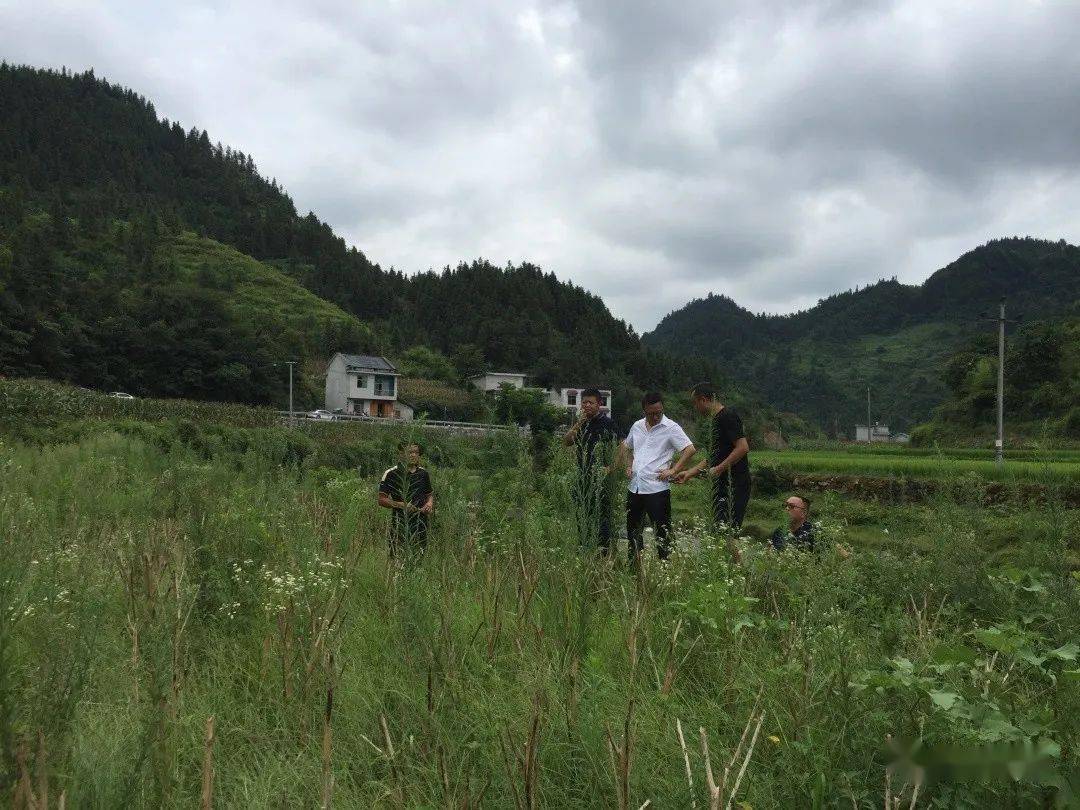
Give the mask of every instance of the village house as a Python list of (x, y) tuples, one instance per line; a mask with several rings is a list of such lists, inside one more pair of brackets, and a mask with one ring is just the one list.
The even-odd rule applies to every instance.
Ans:
[(893, 440), (889, 427), (875, 422), (870, 428), (869, 433), (866, 425), (857, 424), (855, 428), (855, 440), (858, 442), (889, 442)]
[(395, 367), (385, 357), (336, 353), (331, 360), (327, 369), (325, 391), (326, 409), (332, 413), (380, 418), (413, 419), (413, 409), (398, 399), (398, 382), (400, 375)]
[(468, 378), (469, 383), (484, 393), (496, 392), (504, 384), (508, 384), (514, 388), (521, 389), (525, 387), (526, 374), (511, 372), (485, 372), (480, 374), (473, 375)]
[[(553, 388), (545, 390), (548, 402), (557, 407), (563, 408), (575, 413), (580, 409), (580, 395), (583, 388), (579, 387), (566, 387), (564, 388)], [(610, 415), (611, 407), (612, 392), (607, 389), (599, 389), (601, 397), (601, 411)]]

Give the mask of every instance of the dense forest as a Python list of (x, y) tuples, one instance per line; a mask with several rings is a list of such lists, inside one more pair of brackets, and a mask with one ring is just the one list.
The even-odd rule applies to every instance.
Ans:
[[(486, 368), (527, 371), (544, 383), (600, 384), (618, 391), (616, 407), (626, 411), (644, 388), (678, 389), (719, 374), (711, 361), (678, 358), (644, 347), (629, 325), (612, 317), (601, 299), (532, 265), (498, 267), (480, 260), (410, 277), (380, 268), (311, 213), (301, 216), (280, 185), (259, 175), (252, 156), (212, 142), (207, 132), (159, 119), (152, 104), (137, 94), (86, 73), (57, 72), (2, 64), (0, 72), (0, 320), (5, 347), (0, 354), (0, 374), (51, 376), (101, 388), (122, 387), (137, 393), (264, 401), (279, 387), (280, 370), (270, 364), (293, 356), (316, 362), (338, 348), (396, 354), (413, 345), (428, 345), (455, 359), (463, 370)], [(286, 278), (313, 294), (306, 326), (281, 322), (272, 309), (233, 306), (228, 267), (244, 263), (234, 256), (223, 266), (218, 259), (230, 249), (252, 259), (259, 281), (284, 290)], [(177, 246), (197, 244), (208, 256), (193, 259)], [(264, 305), (275, 295), (263, 289)]]
[(998, 300), (1006, 297), (1009, 317), (1026, 320), (1061, 317), (1080, 296), (1080, 249), (1070, 244), (1026, 238), (998, 239), (967, 253), (917, 286), (886, 280), (867, 287), (830, 296), (808, 310), (786, 316), (754, 314), (718, 294), (694, 301), (668, 316), (642, 340), (654, 348), (700, 353), (721, 362), (736, 385), (751, 385), (776, 407), (801, 413), (838, 434), (850, 436), (855, 422), (865, 422), (867, 388), (871, 388), (872, 418), (903, 430), (925, 419), (950, 393), (945, 369), (951, 355), (977, 334), (994, 337)]
[[(1072, 301), (1068, 314), (1061, 318), (1012, 325), (1006, 344), (1004, 368), (1004, 400), (1006, 435), (1020, 433), (1035, 437), (1080, 439), (1080, 302)], [(970, 340), (948, 358), (945, 367), (946, 398), (936, 409), (932, 420), (918, 429), (915, 439), (925, 444), (934, 441), (949, 442), (959, 437), (979, 436), (989, 438), (996, 435), (996, 418), (998, 359), (998, 342), (990, 335), (981, 335)]]

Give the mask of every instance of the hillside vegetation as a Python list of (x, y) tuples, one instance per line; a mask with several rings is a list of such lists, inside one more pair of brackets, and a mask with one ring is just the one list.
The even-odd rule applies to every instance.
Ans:
[(777, 408), (801, 413), (841, 436), (852, 437), (854, 424), (865, 422), (867, 386), (871, 389), (872, 419), (905, 430), (926, 419), (948, 393), (945, 371), (949, 356), (977, 334), (995, 335), (993, 322), (1000, 297), (1007, 297), (1010, 318), (1021, 314), (1025, 320), (1062, 317), (1080, 296), (1080, 249), (1066, 243), (1029, 239), (998, 239), (968, 253), (916, 286), (887, 281), (828, 297), (811, 309), (788, 316), (754, 315), (722, 295), (697, 300), (664, 318), (654, 331), (644, 336), (645, 344), (662, 349), (700, 353), (719, 362), (737, 385), (755, 384), (760, 394)]
[[(1011, 328), (1006, 343), (1004, 401), (1007, 444), (1014, 445), (1018, 436), (1038, 439), (1044, 446), (1065, 443), (1080, 443), (1080, 305), (1074, 302), (1069, 315), (1059, 319), (1026, 323)], [(918, 443), (954, 444), (964, 440), (989, 441), (996, 437), (996, 415), (998, 363), (998, 342), (989, 336), (979, 336), (948, 357), (943, 377), (947, 386), (947, 398), (935, 411), (934, 418), (915, 432), (913, 439)]]
[[(171, 396), (211, 397), (270, 402), (275, 388), (260, 369), (271, 356), (321, 362), (334, 347), (365, 350), (374, 334), (378, 351), (392, 356), (414, 345), (427, 345), (457, 359), (460, 371), (481, 367), (528, 372), (545, 384), (601, 385), (616, 391), (616, 409), (628, 417), (644, 389), (685, 389), (698, 380), (719, 377), (712, 363), (645, 349), (629, 326), (611, 315), (601, 299), (532, 265), (499, 267), (481, 259), (410, 277), (374, 264), (313, 214), (300, 215), (278, 182), (261, 177), (251, 155), (212, 142), (207, 132), (158, 118), (152, 103), (132, 91), (93, 76), (1, 64), (0, 75), (0, 242), (8, 246), (0, 255), (0, 318), (8, 340), (26, 350), (0, 355), (0, 374), (48, 374), (74, 381), (102, 379), (102, 384)], [(213, 292), (167, 289), (154, 296), (152, 275), (171, 272), (170, 250), (159, 249), (189, 231), (229, 247), (274, 268), (370, 327), (370, 331), (340, 331), (304, 346), (282, 339), (260, 352), (260, 339), (287, 334), (309, 302), (316, 321), (329, 309), (292, 296), (294, 312), (281, 325), (243, 318), (256, 310), (228, 310)], [(158, 320), (184, 331), (200, 352), (220, 355), (214, 362), (193, 364), (191, 375), (167, 374), (124, 338), (123, 323), (144, 328)], [(45, 306), (58, 287), (82, 297), (82, 276), (93, 275), (94, 309), (74, 309), (75, 324), (63, 316), (74, 303), (54, 310)], [(73, 347), (82, 333), (99, 346), (117, 329), (115, 363)], [(226, 289), (230, 271), (253, 267), (234, 257), (223, 264), (212, 260), (203, 280)], [(21, 232), (35, 229), (37, 270), (31, 273)], [(139, 296), (163, 302), (133, 323), (124, 303), (146, 309)], [(220, 322), (216, 330), (193, 325), (192, 308)], [(97, 257), (85, 270), (79, 252)]]

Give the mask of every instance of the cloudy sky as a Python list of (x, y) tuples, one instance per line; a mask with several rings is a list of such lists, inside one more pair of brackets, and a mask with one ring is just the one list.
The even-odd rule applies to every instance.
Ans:
[(13, 62), (94, 70), (151, 98), (160, 115), (209, 130), (211, 138), (253, 154), (261, 171), (283, 183), (302, 212), (311, 209), (375, 261), (410, 273), (482, 256), (496, 263), (530, 260), (603, 296), (614, 313), (643, 331), (693, 297), (722, 292), (755, 311), (791, 312), (839, 290), (891, 276), (914, 282), (991, 237), (1021, 234), (1080, 240), (1080, 2), (915, 0), (727, 0), (723, 2), (456, 0), (452, 3), (358, 0), (150, 3), (0, 0), (0, 56)]

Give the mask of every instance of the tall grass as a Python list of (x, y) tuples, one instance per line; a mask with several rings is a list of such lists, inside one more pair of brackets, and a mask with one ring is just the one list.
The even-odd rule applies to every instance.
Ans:
[[(565, 457), (536, 466), (514, 436), (488, 453), (462, 452), (453, 467), (431, 463), (438, 503), (428, 555), (418, 564), (402, 567), (386, 556), (386, 514), (375, 505), (375, 475), (282, 462), (249, 447), (205, 454), (182, 442), (164, 446), (138, 436), (104, 432), (44, 446), (0, 445), (0, 718), (5, 788), (13, 798), (63, 793), (70, 806), (599, 807), (717, 806), (716, 797), (760, 807), (881, 806), (887, 771), (900, 744), (1026, 746), (1032, 764), (1019, 778), (926, 779), (918, 799), (986, 806), (1040, 806), (1055, 795), (1066, 796), (1080, 733), (1076, 676), (1077, 583), (1062, 566), (1069, 516), (1047, 508), (1006, 568), (984, 564), (985, 549), (958, 505), (942, 501), (935, 536), (922, 551), (777, 556), (742, 541), (743, 565), (731, 564), (724, 538), (691, 521), (679, 524), (672, 561), (637, 572), (579, 550), (570, 501), (573, 471)], [(394, 463), (387, 447), (375, 467)]]

